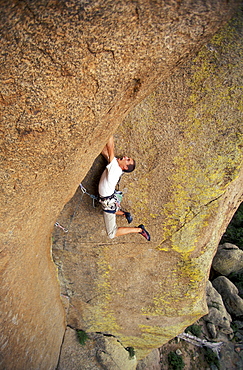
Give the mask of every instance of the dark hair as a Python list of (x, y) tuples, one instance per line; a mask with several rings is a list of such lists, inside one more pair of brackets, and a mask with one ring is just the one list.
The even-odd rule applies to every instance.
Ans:
[(135, 159), (134, 161), (133, 159), (133, 164), (129, 164), (128, 167), (129, 168), (125, 170), (125, 169), (122, 171), (128, 173), (133, 171), (135, 169), (136, 165)]

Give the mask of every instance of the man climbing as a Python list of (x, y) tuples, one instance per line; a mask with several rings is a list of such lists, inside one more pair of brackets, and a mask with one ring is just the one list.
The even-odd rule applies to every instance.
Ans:
[(116, 215), (121, 215), (125, 216), (129, 224), (132, 222), (132, 218), (131, 214), (120, 209), (121, 196), (122, 196), (121, 192), (116, 192), (115, 188), (123, 172), (132, 172), (135, 168), (135, 161), (131, 158), (125, 156), (121, 158), (116, 158), (114, 154), (114, 139), (112, 135), (101, 153), (107, 160), (109, 162), (101, 176), (98, 189), (99, 193), (100, 202), (102, 206), (107, 234), (111, 239), (115, 237), (132, 233), (137, 233), (142, 235), (146, 240), (150, 241), (150, 236), (148, 232), (142, 224), (137, 227), (117, 227), (116, 220)]

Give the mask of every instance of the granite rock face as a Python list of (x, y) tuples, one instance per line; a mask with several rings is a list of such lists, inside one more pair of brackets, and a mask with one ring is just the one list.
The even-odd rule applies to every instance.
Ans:
[[(124, 208), (132, 212), (134, 218), (133, 225), (145, 224), (151, 234), (151, 242), (147, 242), (141, 236), (131, 235), (110, 241), (106, 235), (101, 210), (92, 206), (92, 200), (78, 190), (59, 216), (60, 222), (68, 226), (70, 232), (64, 235), (61, 230), (56, 230), (54, 236), (53, 254), (56, 262), (60, 267), (60, 276), (63, 280), (62, 291), (70, 303), (67, 319), (68, 325), (91, 332), (100, 332), (114, 335), (126, 347), (134, 347), (139, 360), (152, 349), (161, 346), (208, 312), (205, 300), (205, 287), (212, 261), (222, 234), (242, 198), (242, 110), (241, 73), (242, 25), (241, 18), (237, 18), (214, 36), (193, 60), (182, 66), (129, 114), (115, 134), (117, 153), (132, 156), (138, 161), (135, 171), (122, 177), (119, 189), (127, 189), (123, 203)], [(90, 171), (82, 182), (89, 193), (96, 194), (100, 173), (105, 165), (100, 155), (95, 161)], [(118, 225), (126, 226), (126, 219), (119, 218)]]
[[(52, 369), (56, 366), (65, 328), (65, 312), (60, 299), (60, 289), (50, 251), (53, 226), (64, 205), (68, 202), (110, 135), (115, 132), (127, 113), (162, 81), (166, 79), (191, 54), (197, 51), (225, 21), (232, 16), (238, 1), (175, 2), (123, 1), (17, 1), (1, 1), (1, 127), (1, 258), (1, 307), (3, 311), (1, 326), (1, 367), (11, 369)], [(157, 140), (155, 146), (132, 147), (144, 160), (143, 175), (135, 180), (136, 188), (144, 188), (143, 201), (139, 201), (139, 193), (131, 186), (133, 197), (129, 201), (135, 214), (145, 207), (144, 216), (153, 234), (153, 243), (150, 247), (132, 242), (122, 244), (119, 276), (121, 287), (117, 286), (115, 301), (111, 298), (117, 275), (105, 255), (111, 256), (112, 250), (104, 235), (98, 242), (98, 251), (91, 251), (89, 262), (97, 265), (96, 275), (84, 280), (93, 298), (96, 292), (95, 283), (103, 292), (93, 307), (82, 297), (76, 304), (82, 313), (86, 306), (83, 325), (86, 329), (112, 331), (115, 324), (115, 335), (120, 333), (120, 322), (127, 322), (122, 335), (128, 338), (146, 336), (138, 346), (143, 348), (146, 337), (158, 339), (149, 343), (148, 348), (161, 344), (160, 331), (167, 340), (186, 324), (183, 320), (178, 323), (169, 315), (177, 316), (179, 312), (173, 312), (171, 305), (178, 293), (161, 296), (162, 287), (158, 280), (167, 272), (166, 286), (180, 285), (179, 301), (184, 302), (188, 282), (189, 300), (196, 318), (203, 312), (201, 301), (205, 273), (219, 237), (239, 200), (239, 165), (238, 154), (229, 147), (230, 163), (217, 153), (217, 167), (212, 179), (212, 169), (200, 162), (198, 174), (203, 169), (211, 190), (203, 197), (201, 184), (197, 195), (185, 192), (185, 196), (191, 199), (190, 205), (184, 200), (179, 205), (177, 175), (185, 182), (184, 167), (190, 165), (180, 151), (164, 173), (164, 184), (155, 201), (148, 202), (157, 184), (149, 185), (154, 169), (159, 166), (155, 154), (161, 146), (160, 135), (177, 127), (176, 149), (182, 150), (183, 141), (179, 140), (184, 134), (193, 149), (195, 130), (193, 119), (189, 128), (179, 127), (177, 118), (169, 119), (169, 110), (166, 124), (153, 124), (152, 136), (146, 143), (150, 144), (153, 137)], [(142, 290), (137, 306), (142, 308), (143, 321), (132, 330), (138, 311), (125, 301), (126, 291), (134, 298), (136, 290), (143, 285), (140, 276), (152, 279), (150, 283), (155, 289)], [(218, 108), (227, 124), (220, 128), (220, 139), (225, 140), (230, 136), (240, 152), (236, 139), (237, 122), (231, 129), (230, 114), (227, 119), (220, 104)], [(230, 83), (230, 92), (224, 101), (231, 112), (239, 111), (232, 72), (232, 81), (225, 77), (226, 88)], [(182, 227), (185, 222), (191, 225), (199, 239), (195, 244)], [(208, 254), (194, 275), (194, 258), (200, 258), (201, 253)], [(91, 226), (82, 233), (82, 245), (89, 245)], [(129, 320), (123, 312), (114, 322), (113, 310), (129, 310)], [(129, 141), (121, 132), (121, 144), (132, 142), (132, 133), (128, 133)], [(175, 151), (171, 134), (166, 151)], [(108, 307), (107, 320), (103, 321), (103, 304)], [(218, 209), (224, 207), (220, 221), (216, 223)], [(161, 315), (168, 316), (167, 323), (161, 327)], [(169, 103), (170, 95), (168, 89), (163, 100)], [(203, 139), (200, 132), (201, 145), (208, 142), (208, 135)], [(147, 129), (146, 125), (140, 128), (140, 138)], [(173, 183), (166, 181), (169, 174), (174, 177)], [(122, 128), (129, 132), (129, 121)], [(134, 271), (134, 275), (126, 275), (126, 271)], [(134, 264), (141, 264), (140, 273)], [(173, 215), (172, 209), (177, 209), (179, 214)], [(207, 126), (203, 125), (203, 133), (208, 131)], [(125, 302), (123, 308), (119, 307), (121, 300)], [(196, 299), (198, 284), (200, 297)], [(187, 312), (182, 303), (180, 310)], [(166, 268), (160, 264), (164, 258)], [(159, 214), (157, 208), (166, 210)], [(87, 266), (87, 276), (92, 276)], [(158, 199), (164, 199), (158, 207)], [(107, 267), (112, 273), (107, 276)], [(170, 328), (173, 320), (175, 329)], [(198, 230), (199, 221), (203, 223)], [(126, 283), (121, 279), (123, 273)], [(224, 179), (220, 174), (223, 169)], [(137, 132), (133, 134), (139, 139)]]

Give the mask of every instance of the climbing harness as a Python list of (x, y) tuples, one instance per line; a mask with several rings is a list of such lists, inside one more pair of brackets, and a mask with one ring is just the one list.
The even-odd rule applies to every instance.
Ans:
[(120, 204), (122, 200), (122, 192), (120, 191), (115, 190), (114, 194), (111, 195), (111, 196), (103, 198), (101, 197), (96, 196), (92, 194), (88, 193), (84, 186), (80, 183), (80, 187), (83, 194), (87, 194), (93, 201), (93, 206), (95, 209), (95, 201), (101, 203), (103, 211), (107, 212), (108, 213), (114, 213), (120, 209)]
[(93, 208), (97, 208), (95, 206), (95, 201), (99, 201), (99, 198), (98, 197), (87, 192), (87, 191), (84, 186), (80, 183), (80, 187), (83, 194), (83, 195), (86, 194), (92, 199), (93, 203)]
[(121, 210), (121, 205), (122, 197), (123, 195), (121, 191), (117, 191), (115, 190), (114, 194), (108, 197), (100, 197), (99, 202), (101, 203), (103, 211), (107, 213), (115, 213), (120, 210)]
[(65, 228), (57, 222), (56, 221), (55, 226), (60, 228), (61, 229), (66, 233), (68, 232), (68, 229)]

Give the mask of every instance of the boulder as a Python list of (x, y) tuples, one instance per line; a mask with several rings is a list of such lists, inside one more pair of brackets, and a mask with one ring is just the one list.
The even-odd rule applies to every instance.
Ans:
[(213, 269), (222, 275), (228, 276), (229, 274), (238, 272), (239, 270), (243, 269), (243, 251), (237, 247), (237, 246), (230, 243), (225, 243), (218, 246), (217, 252), (213, 259), (212, 265)]
[(207, 324), (207, 327), (212, 338), (217, 338), (217, 332), (220, 331), (226, 334), (232, 334), (233, 330), (232, 330), (230, 325), (232, 320), (230, 315), (226, 310), (221, 296), (218, 292), (212, 285), (211, 281), (207, 281), (206, 296), (208, 310), (209, 310), (208, 314), (203, 317)]
[(129, 370), (136, 370), (137, 362), (136, 356), (133, 353), (134, 349), (131, 347), (130, 351), (122, 346), (117, 339), (111, 336), (100, 336), (96, 339), (97, 351), (96, 356), (103, 369), (116, 370), (122, 370), (120, 369)]
[(146, 369), (155, 370), (161, 370), (161, 362), (160, 353), (159, 349), (153, 349), (155, 350), (151, 351), (149, 355), (145, 358), (144, 359), (139, 361), (137, 366), (136, 369), (137, 370), (148, 370)]
[(215, 324), (211, 323), (212, 322), (207, 322), (206, 325), (209, 335), (211, 338), (216, 339), (217, 337), (217, 333), (218, 335), (217, 330)]
[(98, 333), (89, 334), (85, 342), (82, 345), (78, 340), (77, 331), (69, 327), (67, 327), (62, 347), (62, 351), (58, 365), (58, 370), (77, 370), (81, 369), (90, 370), (106, 369), (113, 370), (135, 370), (137, 363), (136, 356), (131, 356), (128, 350), (123, 347), (117, 340), (117, 339), (111, 336), (103, 336), (102, 334)]
[(243, 300), (238, 294), (238, 290), (237, 288), (230, 280), (223, 276), (221, 276), (213, 280), (212, 284), (222, 297), (226, 309), (233, 317), (238, 317), (243, 315)]

